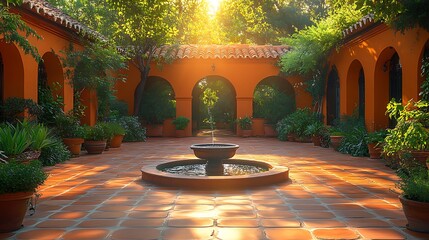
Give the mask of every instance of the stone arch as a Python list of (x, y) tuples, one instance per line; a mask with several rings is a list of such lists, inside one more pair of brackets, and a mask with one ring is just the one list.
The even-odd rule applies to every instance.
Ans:
[(203, 107), (201, 103), (201, 96), (207, 87), (213, 88), (213, 90), (217, 90), (219, 99), (218, 100), (214, 107), (213, 112), (214, 121), (218, 123), (217, 126), (219, 128), (227, 128), (234, 131), (235, 126), (231, 123), (236, 119), (237, 115), (236, 90), (231, 82), (226, 78), (219, 75), (209, 75), (199, 80), (194, 86), (192, 92), (192, 129), (193, 133), (203, 128), (204, 128), (203, 120), (207, 117), (205, 112), (200, 112)]
[[(291, 98), (286, 100), (282, 103), (288, 103), (289, 101), (289, 106), (275, 106), (278, 108), (285, 108), (281, 111), (283, 109), (278, 109), (280, 114), (283, 112), (286, 115), (292, 112), (296, 109), (296, 95), (295, 90), (291, 83), (286, 79), (279, 76), (270, 76), (263, 79), (256, 85), (254, 89), (253, 100), (253, 117), (260, 118), (267, 118), (261, 110), (263, 111), (264, 107), (259, 105), (264, 104), (261, 102), (260, 104), (258, 101), (270, 100), (269, 97), (270, 93), (266, 92), (265, 96), (256, 96), (256, 94), (261, 95), (259, 94), (264, 94), (262, 91), (273, 91), (273, 90), (282, 95), (284, 94), (284, 98)], [(274, 124), (281, 119), (276, 119), (277, 116), (271, 116), (275, 119), (266, 119), (269, 123)], [(263, 88), (263, 86), (267, 86), (267, 88)], [(254, 99), (257, 97), (262, 99)], [(274, 101), (276, 99), (270, 99)], [(278, 115), (277, 118), (281, 118)], [(270, 115), (269, 113), (266, 114)]]
[[(42, 56), (43, 62), (39, 63), (39, 72), (44, 70), (46, 74), (46, 79), (42, 79), (47, 82), (46, 83), (47, 88), (48, 87), (52, 87), (53, 86), (55, 82), (57, 82), (62, 85), (64, 85), (64, 76), (63, 67), (59, 58), (55, 53), (51, 52), (47, 52)], [(41, 80), (40, 77), (39, 80)]]
[(347, 93), (347, 100), (346, 98), (347, 105), (346, 114), (349, 115), (353, 114), (354, 111), (358, 111), (360, 117), (363, 118), (365, 117), (365, 78), (363, 66), (359, 60), (355, 59), (350, 65), (347, 74), (347, 81), (346, 85), (347, 87), (346, 91)]
[(335, 66), (333, 66), (329, 73), (327, 81), (326, 100), (327, 118), (327, 122), (328, 126), (333, 124), (335, 120), (340, 118), (340, 80), (338, 74), (338, 72)]
[(377, 60), (375, 68), (374, 77), (374, 107), (373, 109), (377, 110), (374, 114), (374, 121), (376, 130), (382, 128), (394, 125), (394, 122), (390, 121), (388, 117), (385, 115), (385, 111), (381, 109), (386, 109), (387, 104), (392, 98), (396, 98), (397, 102), (402, 98), (402, 71), (400, 63), (400, 58), (395, 48), (391, 47), (386, 47), (380, 54)]
[(0, 52), (2, 59), (3, 71), (2, 76), (2, 99), (4, 100), (10, 97), (24, 97), (24, 67), (23, 63), (22, 58), (18, 49), (14, 44), (6, 43), (0, 41)]

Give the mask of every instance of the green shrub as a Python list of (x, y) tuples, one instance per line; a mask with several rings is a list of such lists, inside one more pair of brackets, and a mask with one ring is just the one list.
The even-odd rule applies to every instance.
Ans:
[(368, 133), (366, 137), (366, 141), (368, 144), (373, 143), (382, 143), (386, 137), (388, 132), (386, 132), (388, 131), (384, 129), (382, 130), (376, 131)]
[(55, 122), (55, 116), (61, 113), (64, 103), (62, 96), (59, 95), (53, 96), (53, 93), (62, 88), (61, 83), (55, 82), (52, 90), (49, 88), (43, 88), (39, 86), (38, 95), (38, 103), (42, 111), (39, 117), (38, 121), (42, 123), (46, 126), (54, 126)]
[(42, 108), (36, 103), (33, 100), (14, 97), (11, 98), (8, 98), (3, 104), (2, 109), (4, 120), (11, 123), (15, 123), (19, 121), (23, 121), (24, 119), (23, 114), (25, 110), (29, 114), (29, 118), (33, 118), (38, 119), (39, 117), (42, 113)]
[(52, 166), (58, 163), (63, 162), (69, 159), (70, 159), (71, 155), (67, 148), (62, 142), (60, 139), (54, 138), (52, 140), (52, 144), (42, 149), (39, 159), (45, 167), (46, 166)]
[(0, 129), (0, 148), (6, 156), (11, 157), (16, 156), (22, 153), (29, 148), (32, 143), (31, 141), (31, 137), (27, 129), (22, 128), (18, 128), (9, 123), (3, 125)]
[(369, 156), (367, 143), (366, 140), (367, 132), (365, 126), (362, 124), (360, 124), (351, 129), (349, 132), (343, 132), (344, 137), (338, 150), (343, 153), (345, 153), (349, 154), (353, 156)]
[(113, 135), (113, 136), (116, 135), (125, 135), (126, 132), (124, 127), (122, 126), (117, 122), (107, 122), (107, 124), (109, 128)]
[(303, 138), (312, 136), (306, 132), (307, 127), (319, 119), (318, 115), (314, 113), (308, 108), (304, 108), (302, 109), (298, 109), (294, 112), (283, 119), (277, 124), (278, 138), (281, 140), (286, 140), (289, 133), (293, 133), (299, 138)]
[(107, 126), (103, 123), (98, 123), (93, 126), (84, 125), (84, 138), (85, 140), (94, 141), (101, 141), (105, 140), (110, 139), (112, 135), (110, 131), (108, 130)]
[(41, 161), (34, 160), (27, 164), (18, 163), (13, 161), (5, 164), (0, 164), (0, 194), (8, 193), (23, 192), (33, 192), (39, 185), (43, 184), (47, 177), (47, 175), (41, 167)]
[(174, 126), (175, 124), (176, 129), (179, 130), (184, 130), (187, 126), (190, 121), (189, 119), (183, 116), (178, 116), (180, 117), (175, 118), (172, 123), (173, 123)]
[(52, 139), (50, 135), (50, 130), (46, 127), (41, 124), (37, 124), (31, 123), (27, 121), (22, 121), (24, 122), (20, 122), (16, 125), (17, 129), (21, 129), (27, 131), (28, 134), (31, 142), (29, 149), (37, 151), (39, 151), (44, 148), (52, 144)]
[(174, 93), (169, 83), (165, 81), (154, 81), (146, 86), (144, 91), (140, 108), (140, 115), (147, 123), (152, 124), (162, 124), (165, 119), (169, 118), (173, 118), (175, 115), (175, 100), (173, 96)]
[(80, 126), (79, 120), (78, 118), (68, 114), (60, 113), (55, 116), (55, 131), (57, 135), (63, 138), (83, 138), (84, 134), (84, 130), (83, 130), (82, 126)]
[(137, 117), (131, 116), (125, 116), (118, 119), (118, 123), (125, 129), (125, 134), (124, 141), (127, 142), (134, 142), (145, 141), (146, 139), (146, 129), (142, 127)]
[(250, 117), (246, 116), (241, 118), (240, 118), (237, 120), (239, 125), (242, 130), (251, 130), (252, 128), (252, 119)]
[(416, 166), (414, 167), (405, 169), (403, 168), (399, 169), (397, 173), (401, 180), (399, 181), (397, 185), (403, 192), (404, 197), (408, 199), (416, 201), (429, 203), (429, 170), (426, 169), (420, 166)]
[(261, 84), (256, 87), (254, 95), (254, 117), (265, 118), (267, 123), (271, 124), (275, 124), (296, 110), (295, 100), (293, 96), (279, 90), (275, 86), (271, 86), (266, 84)]

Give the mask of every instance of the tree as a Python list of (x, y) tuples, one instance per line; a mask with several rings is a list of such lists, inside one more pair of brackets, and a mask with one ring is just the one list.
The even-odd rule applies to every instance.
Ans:
[[(41, 37), (23, 21), (19, 15), (10, 12), (10, 4), (11, 6), (22, 4), (22, 0), (0, 0), (0, 37), (2, 37), (1, 41), (8, 43), (13, 43), (20, 47), (24, 52), (26, 54), (30, 54), (39, 62), (41, 58), (36, 47), (30, 44), (30, 43), (27, 39), (30, 37), (36, 37), (37, 39), (41, 39)], [(24, 33), (24, 36), (20, 34), (20, 31)]]

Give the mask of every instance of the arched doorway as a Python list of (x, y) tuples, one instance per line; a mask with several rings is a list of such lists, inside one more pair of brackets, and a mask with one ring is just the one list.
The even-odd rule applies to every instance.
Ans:
[(361, 68), (359, 72), (358, 87), (359, 93), (358, 108), (359, 116), (361, 119), (365, 119), (365, 77), (363, 68)]
[[(399, 56), (396, 52), (391, 58), (390, 60), (389, 71), (389, 99), (395, 99), (396, 101), (401, 102), (402, 100), (402, 67), (400, 61)], [(394, 128), (396, 125), (396, 120), (394, 119), (389, 119), (389, 128)]]
[(259, 82), (254, 91), (253, 100), (253, 118), (264, 118), (266, 123), (275, 124), (289, 114), (295, 111), (296, 107), (295, 92), (293, 86), (285, 79), (277, 76), (274, 76), (263, 79), (261, 82)]
[(193, 124), (192, 129), (194, 135), (201, 129), (211, 129), (210, 119), (214, 121), (216, 129), (220, 129), (235, 130), (235, 126), (234, 122), (236, 118), (236, 93), (232, 84), (226, 79), (220, 76), (207, 76), (199, 81), (194, 87), (192, 93), (192, 120)]
[(420, 69), (419, 68), (421, 75), (420, 73), (419, 84), (419, 96), (422, 100), (429, 101), (429, 41), (427, 41), (424, 47), (424, 49), (421, 56)]
[(330, 125), (334, 124), (335, 120), (340, 118), (340, 86), (338, 74), (335, 65), (331, 70), (328, 76), (327, 89), (326, 95), (327, 109), (327, 124)]

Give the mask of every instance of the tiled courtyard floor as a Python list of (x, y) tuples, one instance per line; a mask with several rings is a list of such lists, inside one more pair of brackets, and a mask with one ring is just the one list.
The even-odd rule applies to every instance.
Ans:
[(223, 137), (217, 141), (237, 143), (240, 147), (235, 158), (263, 160), (290, 167), (290, 182), (255, 189), (215, 191), (196, 191), (155, 186), (141, 180), (140, 167), (167, 159), (173, 160), (195, 158), (188, 146), (194, 143), (208, 142), (208, 137), (188, 138), (152, 138), (144, 143), (126, 143), (119, 149), (113, 149), (100, 155), (85, 155), (47, 169), (51, 175), (40, 191), (42, 195), (38, 202), (36, 214), (25, 218), (25, 227), (14, 233), (0, 235), (0, 239), (221, 239), (394, 239), (429, 239), (429, 235), (413, 233), (405, 229), (406, 221), (396, 194), (392, 191), (397, 178), (392, 170), (384, 166), (383, 161), (352, 157), (307, 143), (281, 142), (275, 139)]

